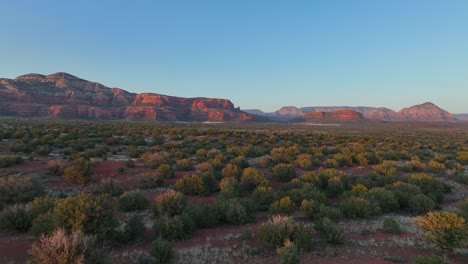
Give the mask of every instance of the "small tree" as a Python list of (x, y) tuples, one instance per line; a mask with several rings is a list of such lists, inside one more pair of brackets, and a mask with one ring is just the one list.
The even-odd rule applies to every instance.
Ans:
[(461, 245), (463, 241), (467, 239), (468, 232), (467, 231), (467, 227), (463, 218), (454, 213), (444, 211), (442, 212), (430, 212), (425, 216), (417, 217), (415, 222), (417, 226), (423, 230), (426, 234), (428, 236), (428, 240), (436, 244), (441, 248), (446, 249), (452, 249), (457, 247)]

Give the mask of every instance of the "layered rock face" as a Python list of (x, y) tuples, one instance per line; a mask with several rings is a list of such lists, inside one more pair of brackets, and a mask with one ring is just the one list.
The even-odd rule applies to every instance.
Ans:
[(398, 112), (399, 118), (403, 120), (407, 120), (430, 121), (452, 121), (456, 119), (454, 115), (442, 109), (430, 102), (427, 102), (422, 104), (413, 106), (408, 108), (405, 108)]
[(65, 118), (132, 119), (144, 119), (170, 121), (262, 121), (266, 119), (236, 109), (230, 100), (222, 99), (198, 98), (183, 98), (150, 93), (136, 94), (117, 88), (109, 88), (99, 83), (87, 81), (66, 73), (58, 73), (50, 75), (30, 74), (20, 76), (15, 79), (0, 79), (0, 114), (7, 115), (28, 116), (55, 116)]
[(302, 120), (309, 121), (317, 121), (338, 122), (352, 122), (361, 121), (365, 120), (365, 119), (362, 114), (356, 111), (352, 110), (337, 110), (339, 111), (329, 112), (309, 112), (304, 114), (301, 118)]

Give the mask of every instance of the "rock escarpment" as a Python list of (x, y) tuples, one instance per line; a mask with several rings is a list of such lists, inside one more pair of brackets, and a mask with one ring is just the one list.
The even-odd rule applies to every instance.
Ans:
[(0, 114), (7, 115), (31, 117), (36, 116), (53, 116), (65, 118), (130, 119), (142, 119), (172, 121), (263, 121), (265, 118), (243, 112), (239, 108), (235, 108), (231, 101), (224, 99), (198, 98), (184, 98), (150, 93), (134, 94), (118, 88), (109, 88), (99, 83), (87, 81), (66, 73), (57, 73), (52, 75), (28, 74), (12, 79), (0, 79)]

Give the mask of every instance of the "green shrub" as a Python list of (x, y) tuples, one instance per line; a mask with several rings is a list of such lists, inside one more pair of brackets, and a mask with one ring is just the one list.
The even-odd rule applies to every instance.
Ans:
[(461, 200), (456, 203), (457, 213), (461, 216), (465, 218), (465, 220), (468, 220), (468, 197), (467, 197), (462, 200)]
[[(156, 169), (162, 164), (166, 164), (170, 163), (170, 155), (168, 152), (164, 151), (158, 151), (160, 152), (150, 153), (148, 152), (141, 155), (141, 159), (146, 167), (153, 168), (151, 169)], [(135, 158), (139, 156), (140, 154), (138, 150), (136, 149), (135, 153), (132, 155), (130, 152), (130, 157)], [(129, 153), (130, 151), (130, 146), (129, 148)]]
[(277, 194), (275, 190), (271, 187), (267, 186), (259, 186), (253, 191), (252, 196), (254, 200), (255, 200), (258, 205), (260, 210), (265, 210), (269, 208), (272, 203), (276, 200)]
[(435, 173), (441, 173), (445, 171), (446, 169), (445, 165), (444, 164), (434, 160), (430, 160), (428, 164), (430, 170)]
[(119, 197), (118, 202), (118, 206), (120, 210), (125, 211), (129, 211), (142, 210), (147, 208), (149, 204), (149, 202), (145, 195), (139, 191), (135, 190), (131, 191), (125, 192)]
[(301, 169), (305, 170), (309, 170), (313, 168), (312, 156), (309, 154), (301, 154), (297, 157), (296, 162), (296, 163)]
[(42, 214), (44, 214), (50, 212), (55, 206), (55, 199), (52, 198), (48, 196), (45, 196), (41, 197), (37, 197), (27, 205), (30, 209), (31, 214), (32, 218), (35, 218)]
[(193, 174), (186, 175), (182, 178), (176, 181), (176, 189), (186, 195), (198, 195), (210, 193), (207, 189), (201, 176), (193, 173)]
[(224, 222), (229, 224), (238, 225), (244, 224), (250, 221), (253, 210), (254, 212), (253, 204), (250, 200), (244, 199), (230, 198), (232, 199), (221, 200), (217, 200), (214, 206), (217, 208), (220, 217), (220, 221)]
[(17, 203), (28, 202), (32, 200), (43, 193), (43, 189), (41, 185), (33, 178), (29, 176), (19, 175), (9, 175), (0, 177), (0, 203), (8, 204), (11, 203)]
[(380, 209), (379, 207), (371, 203), (367, 200), (361, 197), (351, 197), (347, 199), (346, 199), (341, 202), (341, 208), (345, 216), (349, 217), (366, 218), (376, 215), (379, 213)]
[(69, 197), (61, 199), (58, 199), (52, 213), (55, 214), (57, 220), (59, 221), (58, 226), (65, 228), (67, 230), (80, 231), (100, 236), (109, 234), (113, 230), (116, 223), (113, 216), (113, 208), (105, 196), (95, 196), (87, 194), (83, 194), (75, 197)]
[(30, 210), (27, 206), (20, 204), (16, 204), (6, 208), (0, 212), (0, 228), (8, 230), (15, 230), (21, 232), (26, 232), (31, 227), (32, 223), (32, 218)]
[(158, 174), (156, 173), (146, 172), (148, 173), (145, 173), (139, 177), (139, 184), (140, 188), (146, 189), (160, 187), (163, 185), (164, 181), (162, 177), (158, 176)]
[(55, 230), (59, 228), (59, 223), (60, 221), (58, 220), (56, 215), (50, 211), (51, 212), (41, 214), (34, 218), (33, 222), (32, 220), (32, 225), (30, 229), (30, 233), (36, 237), (40, 237), (42, 235), (48, 235), (52, 234)]
[(24, 159), (19, 156), (1, 156), (0, 159), (0, 168), (2, 168), (9, 167), (14, 165), (23, 163)]
[(444, 193), (449, 191), (448, 187), (443, 184), (443, 182), (436, 178), (427, 175), (423, 173), (419, 173), (421, 174), (415, 174), (411, 175), (408, 179), (408, 183), (413, 184), (419, 187), (420, 187), (424, 194), (428, 195), (432, 195), (438, 198), (437, 200), (441, 200), (443, 193)]
[(358, 184), (353, 186), (351, 191), (352, 195), (358, 197), (364, 195), (367, 191), (368, 193), (368, 188), (365, 186), (361, 184)]
[(289, 240), (286, 240), (283, 246), (277, 248), (277, 252), (280, 258), (280, 263), (283, 264), (296, 264), (300, 263), (302, 252), (294, 243)]
[(305, 228), (300, 224), (294, 221), (292, 217), (278, 215), (273, 217), (266, 222), (262, 223), (259, 227), (257, 231), (256, 236), (259, 240), (265, 243), (270, 246), (277, 247), (282, 246), (286, 240), (289, 240), (297, 245), (299, 248), (307, 250), (310, 248), (311, 242), (311, 236)]
[(385, 233), (396, 234), (400, 234), (401, 232), (400, 224), (394, 219), (392, 218), (386, 218), (383, 222), (382, 229)]
[(409, 207), (409, 202), (411, 198), (417, 195), (422, 193), (421, 189), (418, 186), (411, 184), (399, 181), (397, 181), (392, 184), (388, 185), (385, 186), (386, 189), (392, 191), (397, 198), (399, 202), (401, 210)]
[(270, 212), (273, 214), (279, 214), (290, 215), (297, 209), (296, 206), (289, 196), (286, 196), (275, 202), (270, 206)]
[(341, 178), (339, 177), (331, 177), (333, 178), (329, 178), (327, 184), (327, 192), (330, 197), (335, 197), (342, 193), (344, 190), (344, 184)]
[(247, 190), (252, 190), (266, 180), (263, 175), (261, 175), (259, 171), (257, 169), (249, 167), (244, 169), (242, 175), (240, 179), (240, 183), (243, 188)]
[(136, 215), (134, 215), (128, 220), (127, 220), (121, 228), (114, 231), (113, 235), (115, 240), (120, 241), (118, 242), (126, 243), (134, 240), (144, 233), (146, 229), (143, 220), (140, 216)]
[(196, 227), (206, 228), (215, 226), (215, 225), (219, 223), (221, 217), (221, 213), (218, 209), (218, 208), (212, 205), (202, 204), (192, 204), (186, 208), (186, 210), (187, 214), (191, 216), (193, 221), (194, 221)]
[(415, 221), (416, 225), (426, 233), (428, 240), (436, 244), (441, 248), (446, 249), (451, 249), (461, 246), (462, 242), (466, 240), (468, 236), (467, 229), (464, 218), (461, 217), (454, 213), (444, 211), (442, 212), (430, 212), (425, 216), (421, 216), (417, 217)]
[(101, 263), (103, 254), (99, 246), (94, 237), (84, 234), (79, 231), (74, 231), (68, 235), (64, 229), (59, 229), (49, 236), (43, 236), (37, 241), (33, 243), (30, 251), (31, 257), (28, 263), (34, 264), (51, 263)]
[(174, 172), (172, 168), (169, 164), (160, 164), (156, 170), (156, 174), (158, 177), (165, 178), (173, 178), (174, 174)]
[(154, 258), (155, 264), (168, 264), (173, 263), (173, 262), (175, 258), (174, 246), (173, 242), (166, 240), (162, 238), (157, 238), (152, 242), (151, 247), (150, 253), (153, 258)]
[(166, 214), (170, 216), (173, 216), (181, 214), (187, 205), (187, 198), (181, 193), (171, 189), (167, 190), (156, 198), (156, 205), (155, 212), (158, 214)]
[(365, 198), (373, 203), (377, 204), (381, 209), (384, 212), (391, 212), (395, 211), (400, 208), (399, 207), (399, 202), (397, 198), (392, 191), (387, 190), (381, 187), (377, 187), (370, 189), (364, 196)]
[(340, 227), (333, 221), (328, 218), (322, 218), (316, 222), (314, 226), (314, 229), (318, 231), (324, 238), (327, 243), (338, 245), (336, 244), (343, 244), (344, 242), (344, 230)]
[(212, 164), (209, 162), (205, 162), (198, 164), (196, 167), (199, 172), (203, 174), (206, 173), (214, 173), (214, 169)]
[(424, 214), (434, 209), (436, 205), (434, 201), (430, 198), (427, 196), (423, 194), (419, 194), (414, 196), (409, 200), (409, 207), (412, 213), (419, 214)]
[(383, 163), (374, 167), (374, 171), (372, 171), (378, 175), (387, 176), (395, 175), (397, 171), (396, 164), (396, 162), (395, 161), (385, 160)]
[(110, 178), (105, 178), (107, 179), (102, 180), (100, 184), (97, 187), (95, 193), (98, 194), (107, 194), (111, 196), (118, 196), (122, 194), (123, 192), (121, 187)]
[(296, 177), (296, 173), (295, 168), (287, 164), (278, 164), (274, 166), (272, 170), (273, 176), (282, 182), (287, 182), (295, 178)]
[(194, 228), (194, 224), (191, 220), (189, 216), (185, 215), (176, 215), (172, 217), (166, 215), (162, 215), (156, 219), (154, 223), (153, 228), (155, 235), (161, 237), (165, 239), (174, 240), (178, 240), (187, 238), (191, 237)]

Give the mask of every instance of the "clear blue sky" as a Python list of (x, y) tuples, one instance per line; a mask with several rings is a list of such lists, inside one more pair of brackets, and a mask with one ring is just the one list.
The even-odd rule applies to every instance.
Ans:
[(46, 74), (62, 71), (112, 87), (118, 87), (134, 92), (149, 92), (188, 97), (207, 97), (228, 98), (243, 109), (254, 108), (271, 111), (287, 105), (303, 106), (342, 105), (386, 106), (395, 110), (412, 105), (430, 101), (453, 113), (468, 112), (468, 0), (367, 0), (303, 0), (214, 0), (120, 1), (88, 0), (72, 1), (2, 0), (0, 22), (0, 77), (12, 78), (30, 72)]

